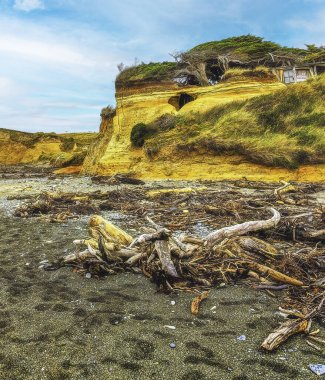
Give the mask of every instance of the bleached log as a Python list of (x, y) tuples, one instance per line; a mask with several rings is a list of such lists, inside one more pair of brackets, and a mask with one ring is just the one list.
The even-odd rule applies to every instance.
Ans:
[(266, 220), (250, 221), (232, 226), (222, 228), (211, 233), (205, 238), (205, 242), (208, 247), (212, 248), (216, 244), (227, 238), (230, 238), (236, 236), (244, 235), (250, 232), (254, 232), (268, 229), (273, 228), (279, 223), (281, 217), (279, 212), (273, 208), (268, 208), (273, 214), (272, 218)]
[(133, 241), (129, 246), (128, 248), (132, 248), (137, 245), (140, 244), (151, 241), (152, 242), (153, 242), (157, 240), (164, 240), (168, 239), (169, 235), (169, 231), (166, 229), (162, 229), (152, 234), (143, 234), (138, 237), (135, 239)]
[(166, 273), (167, 274), (172, 277), (179, 277), (172, 260), (171, 257), (170, 251), (169, 244), (167, 240), (159, 240), (155, 241), (155, 248), (157, 252), (159, 258), (162, 265), (162, 268)]
[(99, 215), (95, 215), (90, 218), (89, 224), (89, 230), (91, 237), (97, 239), (101, 234), (107, 242), (114, 242), (118, 243), (122, 245), (130, 245), (133, 240), (132, 236), (127, 233), (113, 224), (107, 221)]
[(81, 252), (76, 252), (68, 255), (64, 257), (64, 263), (67, 264), (72, 263), (76, 261), (84, 261), (88, 259), (95, 258), (97, 258), (92, 254), (90, 253), (88, 249), (85, 250)]
[(285, 193), (297, 191), (297, 187), (285, 181), (280, 181), (282, 184), (282, 186), (274, 190), (274, 194), (277, 198), (282, 200), (283, 197), (282, 197)]
[(307, 333), (309, 329), (310, 325), (309, 320), (305, 319), (297, 319), (293, 320), (288, 320), (281, 324), (279, 328), (277, 329), (267, 337), (261, 345), (261, 347), (269, 351), (273, 351), (278, 347), (291, 336), (298, 333)]
[(127, 260), (126, 263), (127, 264), (131, 266), (135, 265), (142, 257), (146, 255), (146, 254), (142, 252), (138, 252)]

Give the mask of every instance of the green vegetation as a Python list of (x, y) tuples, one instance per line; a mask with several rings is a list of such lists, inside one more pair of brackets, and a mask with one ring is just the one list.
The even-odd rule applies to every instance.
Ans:
[(200, 52), (205, 51), (212, 51), (218, 54), (227, 54), (232, 53), (237, 56), (243, 59), (258, 59), (263, 57), (267, 54), (273, 51), (280, 49), (281, 47), (280, 45), (269, 41), (264, 41), (263, 38), (251, 35), (243, 35), (245, 36), (232, 37), (228, 38), (218, 41), (213, 41), (201, 44), (191, 49), (188, 53)]
[(148, 124), (140, 123), (136, 124), (132, 129), (130, 138), (131, 142), (134, 147), (142, 147), (147, 139), (162, 132), (168, 131), (172, 129), (176, 126), (176, 116), (168, 114), (164, 114), (157, 119), (152, 123)]
[(307, 49), (293, 48), (289, 48), (270, 41), (264, 41), (264, 39), (260, 37), (252, 35), (244, 35), (242, 36), (232, 37), (217, 41), (213, 41), (201, 44), (191, 49), (186, 53), (211, 52), (221, 55), (230, 55), (234, 56), (238, 59), (245, 61), (252, 60), (259, 60), (265, 58), (268, 54), (272, 54), (301, 57), (306, 56), (309, 52), (309, 47), (313, 47), (315, 52), (319, 52), (321, 49), (312, 45), (306, 45)]
[(74, 148), (75, 144), (73, 137), (68, 137), (70, 138), (65, 138), (62, 142), (60, 146), (61, 150), (65, 151), (66, 152), (70, 151)]
[(106, 119), (114, 117), (116, 113), (116, 111), (115, 107), (108, 105), (108, 106), (102, 109), (100, 115), (103, 119), (108, 118)]
[(148, 138), (157, 132), (157, 130), (153, 128), (149, 125), (142, 123), (137, 123), (132, 129), (130, 138), (133, 146), (136, 147), (142, 147), (144, 144), (146, 139)]
[(325, 163), (325, 74), (303, 83), (290, 86), (269, 95), (260, 96), (249, 100), (231, 103), (216, 107), (203, 114), (192, 114), (175, 119), (175, 128), (165, 132), (161, 131), (146, 139), (145, 149), (151, 152), (156, 152), (165, 147), (171, 148), (176, 152), (187, 154), (191, 152), (217, 154), (241, 155), (250, 161), (271, 166), (295, 168), (302, 164), (311, 163)]
[(270, 41), (265, 41), (260, 37), (252, 35), (242, 35), (244, 36), (232, 37), (217, 41), (213, 41), (201, 44), (185, 52), (181, 52), (174, 55), (176, 62), (167, 62), (142, 64), (124, 68), (122, 65), (121, 71), (116, 80), (117, 87), (122, 87), (133, 82), (150, 81), (177, 80), (177, 82), (182, 84), (207, 86), (220, 80), (227, 70), (236, 68), (253, 69), (261, 65), (268, 67), (272, 67), (311, 63), (324, 61), (325, 57), (325, 48), (312, 45), (306, 45), (306, 49), (294, 48), (285, 47)]
[(171, 79), (175, 73), (178, 66), (176, 62), (162, 62), (160, 63), (156, 63), (142, 64), (124, 69), (118, 76), (116, 80), (117, 83), (122, 83), (125, 81), (129, 82), (130, 81), (139, 81), (162, 80)]

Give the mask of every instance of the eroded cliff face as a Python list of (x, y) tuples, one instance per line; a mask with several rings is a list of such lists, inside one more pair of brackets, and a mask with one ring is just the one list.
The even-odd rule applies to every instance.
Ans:
[(61, 143), (62, 142), (57, 139), (52, 138), (45, 141), (39, 141), (34, 144), (30, 143), (27, 139), (20, 139), (20, 137), (13, 139), (10, 133), (3, 130), (0, 133), (0, 163), (6, 165), (22, 163), (34, 163), (40, 160), (41, 156), (46, 152), (48, 154), (58, 154), (62, 151), (60, 147)]
[(86, 151), (91, 141), (95, 138), (96, 134), (92, 133), (75, 133), (60, 135), (52, 133), (48, 134), (44, 133), (28, 133), (5, 129), (0, 129), (0, 165), (32, 164), (44, 164), (54, 166), (63, 166), (70, 161), (72, 161), (71, 165), (80, 165), (85, 157)]
[(285, 87), (282, 83), (272, 80), (259, 80), (228, 82), (206, 87), (192, 86), (180, 87), (175, 83), (150, 83), (125, 88), (119, 87), (116, 93), (117, 105), (116, 116), (111, 120), (103, 120), (100, 134), (90, 149), (83, 168), (84, 173), (89, 174), (112, 175), (118, 173), (134, 172), (137, 177), (145, 179), (162, 179), (166, 178), (181, 179), (239, 179), (244, 177), (254, 180), (319, 180), (325, 177), (325, 165), (311, 166), (305, 166), (295, 171), (284, 169), (272, 168), (247, 162), (239, 156), (217, 156), (206, 154), (184, 154), (172, 152), (168, 153), (168, 148), (162, 151), (153, 159), (147, 156), (143, 148), (135, 148), (131, 146), (130, 136), (133, 126), (138, 123), (150, 123), (164, 114), (170, 114), (185, 115), (191, 113), (202, 113), (216, 106), (231, 102), (247, 99), (272, 92)]

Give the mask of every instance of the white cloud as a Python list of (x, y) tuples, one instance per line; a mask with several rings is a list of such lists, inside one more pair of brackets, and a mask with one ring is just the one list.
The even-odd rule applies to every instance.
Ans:
[(44, 5), (42, 1), (40, 0), (15, 0), (14, 7), (16, 9), (22, 11), (28, 12), (39, 9), (44, 9)]

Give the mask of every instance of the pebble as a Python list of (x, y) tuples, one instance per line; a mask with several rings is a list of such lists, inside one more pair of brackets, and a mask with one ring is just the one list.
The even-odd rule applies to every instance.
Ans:
[(174, 330), (176, 329), (176, 327), (171, 325), (164, 325), (165, 328), (168, 328)]
[(309, 369), (317, 375), (320, 376), (325, 374), (325, 365), (323, 364), (309, 364)]
[(174, 349), (175, 347), (176, 349), (176, 344), (174, 343), (170, 343), (170, 348)]
[(91, 274), (92, 273), (86, 273), (85, 277), (88, 279), (90, 279), (92, 277)]
[(241, 341), (245, 341), (246, 340), (246, 336), (244, 335), (239, 335), (241, 336), (237, 337), (237, 340)]
[(173, 300), (170, 302), (172, 306), (173, 306), (177, 303)]

